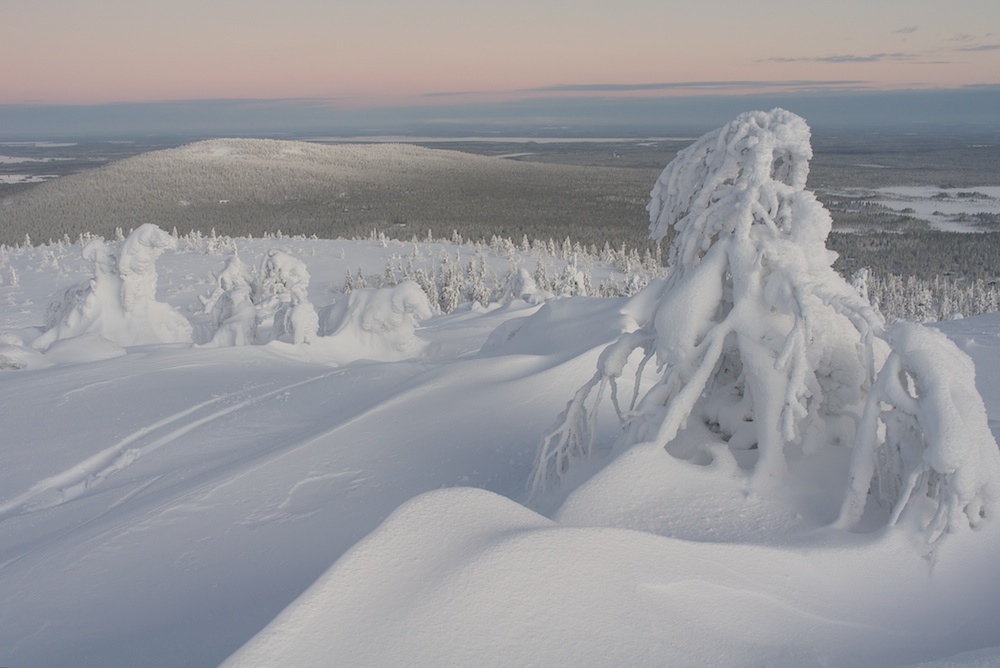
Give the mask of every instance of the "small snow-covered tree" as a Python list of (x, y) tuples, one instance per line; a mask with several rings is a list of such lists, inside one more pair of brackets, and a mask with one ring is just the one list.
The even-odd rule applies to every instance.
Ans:
[(253, 300), (255, 282), (249, 268), (234, 254), (228, 260), (223, 270), (216, 275), (217, 287), (210, 296), (202, 299), (204, 312), (210, 314), (212, 323), (216, 328), (211, 341), (211, 345), (220, 346), (250, 345), (255, 342), (257, 322), (256, 307)]
[(937, 330), (898, 320), (885, 333), (893, 349), (877, 377), (863, 413), (854, 452), (847, 495), (838, 522), (848, 529), (859, 521), (871, 491), (891, 508), (890, 523), (895, 523), (907, 506), (921, 504), (929, 507), (927, 530), (931, 541), (963, 524), (977, 526), (1000, 496), (1000, 462), (983, 401), (975, 386), (975, 370), (972, 360)]
[[(892, 501), (905, 506), (918, 481), (945, 511), (931, 529), (932, 538), (956, 526), (956, 506), (974, 520), (995, 496), (999, 456), (982, 414), (970, 414), (978, 440), (962, 440), (954, 430), (926, 428), (955, 422), (947, 404), (931, 397), (930, 387), (944, 371), (927, 360), (935, 355), (963, 356), (946, 338), (893, 352), (897, 340), (887, 333), (882, 317), (830, 267), (837, 256), (824, 245), (832, 223), (829, 214), (805, 186), (812, 152), (806, 122), (788, 111), (748, 112), (681, 151), (655, 183), (649, 206), (651, 238), (657, 242), (671, 235), (667, 278), (647, 286), (625, 309), (636, 324), (602, 353), (595, 376), (577, 392), (541, 444), (530, 484), (536, 492), (562, 479), (574, 459), (592, 454), (597, 409), (608, 389), (623, 428), (616, 449), (647, 443), (666, 448), (691, 421), (700, 421), (733, 450), (752, 455), (752, 482), (757, 488), (785, 479), (789, 453), (810, 454), (828, 447), (851, 448), (899, 461), (886, 469), (872, 468), (865, 454), (856, 454), (843, 524), (856, 521), (871, 484), (904, 474)], [(875, 412), (885, 398), (897, 398), (896, 411), (923, 430), (921, 442), (896, 429), (877, 430)], [(884, 375), (886, 355), (904, 365), (911, 380), (907, 402)], [(634, 352), (641, 352), (628, 403), (623, 406), (617, 386)], [(969, 375), (958, 373), (949, 382), (966, 394), (976, 393)], [(972, 461), (990, 463), (983, 475), (957, 472)], [(657, 369), (654, 380), (643, 376), (652, 359)]]
[(284, 340), (294, 343), (305, 343), (311, 341), (317, 334), (319, 323), (318, 314), (308, 298), (309, 272), (302, 261), (280, 250), (271, 249), (263, 259), (253, 302), (257, 305), (258, 339), (262, 332), (267, 332), (268, 340)]
[(71, 287), (61, 298), (49, 306), (46, 321), (48, 329), (31, 344), (37, 348), (46, 348), (57, 340), (93, 332), (121, 345), (191, 342), (191, 324), (175, 308), (156, 300), (157, 276), (155, 262), (164, 250), (176, 247), (176, 240), (154, 224), (144, 224), (130, 233), (115, 256), (101, 239), (93, 239), (81, 250), (84, 258), (93, 264), (94, 276), (82, 285)]

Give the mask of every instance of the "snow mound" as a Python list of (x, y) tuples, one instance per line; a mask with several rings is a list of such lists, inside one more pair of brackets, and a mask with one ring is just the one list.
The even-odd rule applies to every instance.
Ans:
[(44, 368), (50, 366), (54, 363), (37, 351), (15, 343), (0, 341), (0, 371), (9, 371), (27, 369)]
[[(693, 542), (612, 528), (564, 528), (501, 496), (475, 489), (457, 488), (427, 493), (404, 504), (374, 532), (350, 551), (260, 633), (222, 665), (232, 668), (281, 665), (322, 666), (335, 656), (337, 664), (383, 666), (486, 665), (600, 666), (895, 665), (962, 645), (939, 619), (942, 612), (963, 604), (961, 592), (944, 590), (934, 602), (923, 599), (923, 588), (906, 588), (904, 583), (925, 578), (926, 562), (903, 541), (887, 539), (827, 550)], [(988, 634), (989, 621), (976, 622), (976, 634)]]
[(316, 343), (340, 358), (388, 361), (407, 359), (417, 356), (425, 350), (427, 343), (416, 335), (415, 330), (418, 322), (431, 317), (432, 311), (425, 292), (414, 281), (405, 281), (393, 287), (355, 289), (346, 297), (323, 309), (319, 315), (319, 332), (321, 339)]
[(95, 333), (87, 333), (76, 337), (57, 340), (45, 351), (45, 357), (56, 364), (76, 364), (115, 358), (126, 354), (126, 350), (121, 346)]

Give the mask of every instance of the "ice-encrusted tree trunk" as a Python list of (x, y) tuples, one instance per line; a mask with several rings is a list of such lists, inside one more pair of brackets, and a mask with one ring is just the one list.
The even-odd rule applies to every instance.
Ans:
[[(860, 431), (873, 429), (870, 418), (872, 387), (893, 342), (880, 315), (831, 268), (836, 255), (824, 246), (832, 224), (829, 214), (805, 186), (811, 152), (809, 128), (803, 119), (783, 109), (746, 113), (683, 150), (658, 178), (649, 205), (651, 238), (657, 241), (671, 237), (667, 280), (652, 284), (627, 307), (638, 326), (608, 347), (600, 357), (596, 375), (578, 391), (541, 445), (530, 484), (534, 492), (560, 481), (574, 459), (591, 455), (598, 407), (608, 390), (624, 430), (615, 448), (650, 442), (665, 448), (690, 420), (700, 420), (735, 450), (757, 450), (752, 479), (758, 486), (786, 476), (786, 454), (794, 449), (806, 454), (827, 447), (850, 447), (857, 440), (878, 459), (888, 449), (913, 450), (908, 443)], [(843, 514), (845, 525), (858, 518), (857, 504), (864, 505), (868, 486), (890, 473), (874, 467), (869, 475), (864, 454), (854, 458), (850, 509)], [(995, 486), (990, 473), (955, 496), (939, 485), (925, 490), (940, 503), (980, 508)], [(996, 446), (956, 444), (947, 433), (923, 444), (924, 452), (979, 447), (981, 458), (997, 462)], [(641, 351), (629, 402), (623, 407), (617, 384), (634, 352)], [(941, 402), (926, 401), (913, 419), (922, 424), (941, 424)], [(955, 477), (943, 469), (963, 458), (925, 456), (926, 469)], [(654, 359), (658, 371), (650, 388), (640, 393), (647, 364)], [(974, 393), (974, 382), (963, 376), (954, 382)], [(944, 338), (934, 345), (963, 355)], [(955, 513), (948, 511), (946, 527), (954, 525)], [(911, 363), (915, 378), (925, 374)]]

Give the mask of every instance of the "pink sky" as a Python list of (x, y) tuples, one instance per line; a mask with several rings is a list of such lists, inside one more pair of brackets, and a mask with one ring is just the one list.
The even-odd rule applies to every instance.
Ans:
[[(85, 104), (124, 101), (237, 98), (338, 98), (353, 106), (378, 106), (456, 98), (422, 97), (434, 93), (467, 92), (486, 97), (522, 97), (531, 89), (569, 85), (569, 93), (609, 94), (608, 85), (671, 84), (681, 82), (864, 82), (845, 84), (877, 89), (950, 87), (1000, 83), (1000, 0), (795, 0), (703, 0), (699, 3), (664, 0), (510, 0), (490, 6), (467, 0), (341, 0), (170, 0), (34, 0), (4, 4), (0, 103)], [(706, 87), (643, 86), (637, 94), (707, 93)]]

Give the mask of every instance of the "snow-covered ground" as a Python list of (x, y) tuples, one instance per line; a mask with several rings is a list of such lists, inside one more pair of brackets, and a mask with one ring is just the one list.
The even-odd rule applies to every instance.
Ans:
[[(214, 665), (238, 648), (401, 503), (424, 491), (470, 484), (515, 498), (523, 492), (539, 437), (565, 402), (565, 390), (580, 381), (595, 361), (585, 353), (613, 336), (616, 301), (580, 297), (576, 309), (613, 315), (607, 328), (578, 333), (572, 316), (551, 324), (552, 341), (509, 355), (478, 353), (496, 326), (542, 308), (519, 301), (489, 310), (468, 307), (424, 321), (416, 335), (430, 345), (417, 359), (392, 362), (355, 360), (348, 364), (325, 352), (318, 363), (308, 347), (281, 343), (220, 349), (173, 344), (123, 347), (93, 335), (60, 340), (43, 354), (23, 345), (38, 336), (49, 302), (90, 273), (77, 245), (9, 250), (0, 270), (0, 345), (3, 430), (0, 454), (0, 665)], [(289, 239), (235, 240), (242, 258), (251, 264), (272, 247), (284, 248), (305, 261), (311, 274), (311, 299), (319, 306), (334, 302), (348, 267), (378, 273), (393, 256), (412, 254), (412, 244)], [(165, 252), (157, 261), (158, 297), (198, 322), (199, 296), (210, 295), (226, 255), (183, 250)], [(471, 247), (419, 244), (427, 259), (441, 252), (474, 256)], [(499, 271), (509, 261), (491, 256)]]
[(878, 188), (870, 192), (856, 190), (844, 191), (855, 197), (864, 194), (873, 203), (892, 211), (930, 222), (934, 229), (952, 232), (970, 232), (993, 231), (997, 226), (975, 221), (975, 215), (980, 214), (996, 217), (1000, 214), (1000, 186), (985, 185), (971, 188), (948, 188), (925, 186), (899, 186)]
[(38, 183), (53, 179), (58, 178), (58, 175), (41, 175), (19, 174), (0, 174), (0, 183), (7, 184)]
[[(16, 666), (530, 665), (559, 666), (991, 666), (1000, 664), (1000, 523), (995, 519), (1000, 405), (1000, 313), (942, 323), (944, 337), (915, 325), (886, 325), (822, 261), (829, 218), (804, 186), (809, 132), (800, 118), (779, 110), (746, 115), (685, 153), (653, 190), (653, 235), (677, 226), (671, 275), (632, 298), (554, 297), (520, 278), (510, 300), (435, 314), (414, 283), (342, 294), (346, 274), (458, 251), (445, 245), (294, 239), (176, 240), (155, 227), (142, 226), (125, 241), (1, 249), (0, 263), (0, 664)], [(879, 506), (840, 431), (857, 431), (859, 449), (882, 441), (877, 481), (896, 506)], [(611, 378), (631, 376), (611, 398), (627, 420), (622, 441), (615, 410), (575, 412)], [(581, 441), (553, 435), (593, 433), (597, 454), (587, 459), (573, 450)], [(513, 260), (483, 250), (482, 260), (499, 271)], [(639, 347), (668, 364), (639, 364)], [(791, 438), (779, 435), (768, 415), (780, 416)], [(895, 457), (913, 477), (893, 479)], [(875, 396), (861, 415), (857, 395)]]
[[(902, 665), (998, 645), (1000, 524), (953, 535), (932, 548), (904, 529), (855, 534), (823, 527), (836, 517), (837, 470), (774, 497), (756, 496), (727, 470), (636, 452), (633, 493), (601, 508), (581, 496), (554, 514), (559, 498), (533, 502), (549, 518), (527, 509), (526, 485), (541, 435), (594, 368), (599, 351), (623, 328), (623, 299), (566, 298), (535, 306), (519, 301), (491, 309), (465, 308), (423, 321), (415, 334), (432, 345), (415, 360), (318, 363), (298, 346), (281, 343), (223, 348), (171, 344), (122, 347), (94, 337), (63, 340), (43, 354), (12, 345), (37, 335), (50, 299), (87, 275), (76, 244), (56, 258), (51, 247), (8, 251), (0, 293), (0, 354), (35, 368), (0, 371), (3, 435), (0, 456), (0, 664), (22, 666), (216, 665), (278, 617), (234, 662), (238, 665), (273, 665), (270, 652), (285, 652), (284, 665), (465, 665), (666, 665)], [(378, 266), (403, 250), (392, 243), (288, 240), (236, 240), (243, 257), (261, 256), (269, 246), (283, 246), (307, 262), (317, 305), (332, 301), (346, 266)], [(944, 323), (943, 329), (975, 359), (994, 433), (1000, 425), (1000, 315)], [(158, 261), (158, 298), (188, 313), (209, 292), (223, 255), (167, 250)]]

